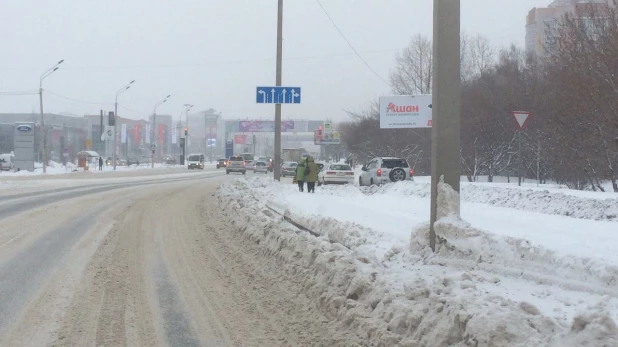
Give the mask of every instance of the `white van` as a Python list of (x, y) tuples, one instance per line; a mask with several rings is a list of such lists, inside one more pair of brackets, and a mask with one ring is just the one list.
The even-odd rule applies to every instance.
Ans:
[(15, 167), (14, 166), (12, 162), (13, 155), (9, 153), (5, 153), (7, 154), (0, 154), (0, 163), (3, 171), (9, 171), (13, 169)]
[(205, 155), (203, 154), (192, 154), (188, 156), (187, 161), (188, 169), (204, 169), (204, 165)]

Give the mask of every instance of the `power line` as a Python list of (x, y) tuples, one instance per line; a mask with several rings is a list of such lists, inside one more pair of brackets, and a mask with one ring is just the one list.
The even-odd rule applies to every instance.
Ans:
[(46, 90), (46, 93), (52, 95), (56, 97), (70, 101), (84, 104), (101, 105), (107, 106), (111, 106), (114, 104), (112, 103), (105, 103), (93, 102), (85, 101), (77, 99), (70, 98), (53, 92)]
[[(243, 60), (210, 62), (200, 63), (172, 64), (137, 65), (83, 66), (63, 67), (63, 70), (85, 70), (108, 69), (122, 69), (145, 68), (176, 68), (189, 67), (212, 66), (232, 65), (256, 63), (268, 63), (274, 61), (276, 58), (265, 58), (263, 59)], [(357, 51), (350, 53), (337, 53), (322, 55), (313, 55), (290, 57), (284, 58), (285, 61), (304, 60), (321, 59), (356, 55), (360, 57)], [(364, 52), (364, 54), (371, 54), (400, 51), (402, 49), (396, 48), (398, 49), (392, 49), (376, 50)], [(32, 70), (40, 70), (40, 68), (22, 68), (0, 67), (1, 70), (27, 71)]]
[(12, 96), (15, 95), (31, 95), (38, 94), (38, 91), (30, 90), (32, 91), (0, 91), (0, 95)]
[(316, 1), (330, 21), (341, 36), (352, 50), (357, 57), (365, 64), (368, 69), (384, 83), (390, 87), (391, 85), (378, 74), (368, 63), (358, 52), (351, 43), (345, 36), (334, 21), (325, 8), (321, 3), (320, 0), (316, 0)]
[[(64, 99), (68, 101), (70, 101), (74, 103), (87, 104), (103, 106), (111, 106), (115, 104), (111, 103), (107, 103), (93, 102), (76, 99), (64, 96), (50, 91), (46, 90), (47, 93), (58, 98)], [(127, 107), (121, 104), (117, 105), (130, 112), (131, 112), (139, 114), (140, 112)]]

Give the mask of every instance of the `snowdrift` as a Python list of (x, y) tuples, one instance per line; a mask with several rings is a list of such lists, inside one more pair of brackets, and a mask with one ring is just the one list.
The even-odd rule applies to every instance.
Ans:
[[(589, 198), (547, 190), (498, 187), (485, 184), (468, 184), (464, 183), (461, 187), (461, 200), (468, 202), (483, 203), (495, 206), (511, 208), (522, 210), (587, 219), (618, 222), (618, 194), (598, 194), (599, 198)], [(361, 191), (367, 194), (386, 194), (390, 195), (428, 197), (430, 196), (430, 183), (398, 182), (382, 186), (361, 187)]]
[[(266, 255), (277, 258), (286, 269), (304, 284), (305, 294), (314, 299), (317, 306), (343, 329), (352, 329), (371, 346), (553, 346), (618, 346), (618, 330), (616, 326), (616, 269), (582, 259), (562, 259), (539, 247), (530, 247), (525, 240), (499, 238), (474, 228), (460, 219), (453, 198), (457, 193), (444, 184), (440, 185), (440, 219), (435, 228), (440, 240), (437, 253), (432, 253), (427, 244), (428, 224), (413, 228), (408, 244), (389, 244), (389, 236), (359, 225), (287, 210), (285, 206), (270, 202), (265, 190), (280, 189), (277, 183), (263, 179), (239, 179), (220, 187), (216, 197), (224, 212), (236, 215), (235, 221), (239, 234), (260, 245)], [(578, 291), (577, 312), (561, 312), (557, 300), (570, 291)], [(515, 299), (503, 291), (533, 293)], [(321, 192), (337, 194), (337, 188), (329, 188)], [(559, 319), (550, 313), (557, 310), (565, 319)], [(284, 221), (284, 217), (298, 225), (300, 229)], [(383, 245), (389, 245), (389, 250), (382, 252)]]

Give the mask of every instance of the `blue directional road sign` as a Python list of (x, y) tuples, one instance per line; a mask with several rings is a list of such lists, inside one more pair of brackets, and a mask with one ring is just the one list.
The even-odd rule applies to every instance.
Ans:
[(279, 104), (301, 104), (301, 87), (283, 87), (265, 86), (263, 87), (257, 87), (256, 96), (256, 103)]

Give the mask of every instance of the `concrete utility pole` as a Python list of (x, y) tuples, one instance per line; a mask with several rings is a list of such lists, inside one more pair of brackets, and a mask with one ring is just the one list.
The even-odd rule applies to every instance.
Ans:
[(48, 163), (46, 150), (47, 152), (46, 135), (44, 118), (43, 103), (43, 91), (42, 84), (43, 80), (54, 72), (60, 68), (57, 66), (64, 62), (64, 60), (60, 60), (57, 64), (43, 73), (40, 78), (39, 96), (40, 100), (40, 121), (41, 143), (41, 149), (43, 169), (43, 173), (46, 173), (46, 167)]
[[(275, 131), (274, 168), (273, 172), (275, 180), (280, 180), (281, 172), (280, 173), (281, 163), (281, 104), (277, 103), (275, 106)], [(276, 86), (281, 86), (282, 72), (282, 33), (283, 11), (283, 0), (278, 0), (277, 32), (277, 41), (276, 64)]]
[(444, 175), (444, 182), (452, 186), (455, 191), (459, 192), (460, 188), (460, 92), (461, 88), (460, 65), (460, 0), (434, 0), (433, 37), (433, 59), (432, 116), (431, 182), (430, 231), (430, 246), (435, 252), (436, 240), (434, 225), (437, 218), (437, 206), (438, 184), (440, 177)]
[(184, 156), (184, 160), (186, 163), (188, 153), (189, 143), (189, 135), (188, 128), (189, 130), (188, 124), (189, 126), (188, 120), (189, 110), (195, 106), (191, 104), (184, 104), (183, 106), (185, 107), (186, 125), (187, 131), (185, 135), (185, 141)]
[(152, 160), (151, 167), (154, 169), (156, 148), (157, 148), (156, 143), (157, 142), (155, 137), (156, 131), (156, 111), (157, 107), (166, 102), (167, 100), (171, 95), (167, 95), (164, 99), (158, 102), (154, 107), (153, 114), (152, 129), (151, 134), (152, 132)]
[(117, 150), (116, 152), (117, 144), (117, 138), (118, 136), (117, 131), (118, 127), (117, 125), (119, 121), (118, 112), (118, 96), (130, 88), (131, 86), (135, 81), (136, 80), (132, 80), (131, 82), (116, 92), (115, 104), (114, 119), (115, 119), (114, 126), (114, 132), (113, 151), (113, 155), (112, 159), (113, 165), (113, 169), (116, 170), (117, 164)]

